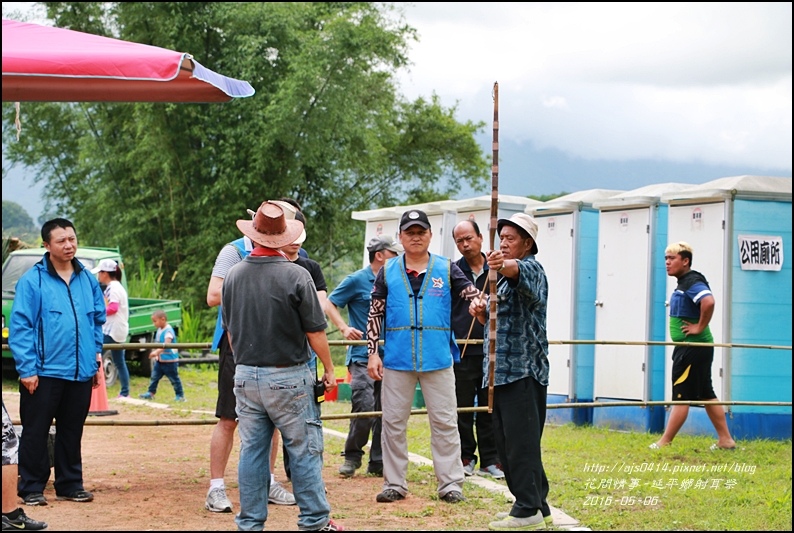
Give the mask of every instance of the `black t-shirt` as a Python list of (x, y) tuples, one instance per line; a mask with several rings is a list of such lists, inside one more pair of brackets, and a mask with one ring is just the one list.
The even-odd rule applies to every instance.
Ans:
[(327, 291), (327, 285), (319, 263), (311, 259), (298, 256), (300, 257), (293, 262), (299, 265), (306, 269), (310, 274), (314, 282), (317, 291)]

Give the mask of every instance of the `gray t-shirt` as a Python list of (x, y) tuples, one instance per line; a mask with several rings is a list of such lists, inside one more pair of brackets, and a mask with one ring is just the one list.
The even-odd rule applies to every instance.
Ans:
[(328, 325), (318, 299), (315, 286), (307, 270), (281, 256), (249, 256), (231, 268), (225, 277), (222, 289), (222, 316), (224, 329), (230, 333), (235, 363), (252, 366), (283, 366), (304, 363), (309, 359), (308, 341), (304, 333), (324, 330)]

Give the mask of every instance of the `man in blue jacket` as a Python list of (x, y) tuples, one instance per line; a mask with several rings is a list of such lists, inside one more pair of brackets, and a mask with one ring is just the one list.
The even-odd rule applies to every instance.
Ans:
[(90, 408), (92, 388), (98, 382), (103, 342), (102, 326), (106, 319), (105, 304), (102, 291), (94, 275), (76, 259), (77, 239), (74, 225), (68, 220), (56, 217), (43, 225), (41, 235), (46, 252), (41, 260), (20, 278), (16, 286), (9, 327), (9, 346), (13, 354), (20, 380), (20, 416), (23, 428), (19, 450), (19, 476), (18, 494), (27, 505), (47, 505), (43, 492), (50, 475), (50, 468), (47, 444), (50, 425), (57, 418), (57, 431), (54, 444), (55, 487), (56, 499), (80, 502), (93, 501), (93, 495), (84, 489), (82, 471), (81, 442), (84, 424)]

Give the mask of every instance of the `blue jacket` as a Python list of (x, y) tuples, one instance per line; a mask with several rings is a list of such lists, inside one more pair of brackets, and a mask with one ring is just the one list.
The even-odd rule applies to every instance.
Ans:
[(426, 372), (448, 368), (458, 361), (460, 352), (451, 328), (452, 289), (449, 258), (431, 254), (423, 283), (418, 293), (414, 295), (410, 281), (407, 277), (403, 260), (388, 261), (383, 268), (385, 281), (388, 287), (388, 296), (386, 300), (384, 357), (383, 362), (385, 367), (394, 370)]
[(103, 338), (102, 327), (106, 319), (105, 304), (102, 291), (96, 278), (76, 258), (72, 261), (74, 270), (68, 286), (55, 271), (47, 254), (20, 278), (16, 286), (9, 326), (9, 345), (14, 357), (19, 378), (35, 376), (56, 378), (74, 381), (87, 381), (97, 373), (99, 366), (96, 355), (102, 352)]

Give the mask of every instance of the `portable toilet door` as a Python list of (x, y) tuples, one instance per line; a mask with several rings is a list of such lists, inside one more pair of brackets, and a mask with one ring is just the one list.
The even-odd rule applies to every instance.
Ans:
[(399, 228), (398, 227), (402, 211), (395, 207), (388, 207), (364, 211), (354, 211), (351, 215), (352, 219), (366, 222), (364, 240), (362, 254), (362, 267), (369, 265), (369, 254), (366, 248), (367, 243), (374, 237), (382, 235), (390, 236), (396, 240), (398, 239)]
[[(715, 299), (715, 309), (709, 325), (716, 344), (750, 344), (791, 346), (791, 268), (782, 260), (785, 247), (791, 243), (791, 212), (792, 178), (756, 176), (738, 176), (713, 180), (689, 190), (662, 194), (662, 201), (669, 204), (668, 236), (670, 242), (686, 241), (693, 247), (692, 268), (705, 275)], [(758, 348), (731, 348), (715, 346), (712, 368), (712, 385), (718, 398), (725, 401), (791, 401), (791, 352)], [(790, 408), (736, 406), (729, 409), (728, 423), (734, 438), (792, 438)], [(770, 267), (757, 270), (742, 267), (742, 247), (754, 238), (781, 245), (778, 265), (772, 265), (773, 256), (769, 255)], [(714, 435), (714, 429), (704, 409), (692, 409), (681, 433), (704, 435)], [(667, 346), (665, 361), (666, 386), (665, 399), (671, 399), (672, 346)], [(668, 277), (667, 294), (671, 294), (677, 283), (676, 278)], [(670, 340), (668, 327), (665, 339)]]
[(366, 221), (365, 235), (362, 254), (362, 266), (369, 265), (369, 259), (366, 244), (371, 238), (384, 234), (389, 235), (399, 242), (399, 222), (403, 214), (410, 209), (416, 209), (424, 211), (427, 215), (431, 226), (432, 238), (429, 249), (431, 253), (446, 255), (444, 250), (449, 247), (448, 242), (451, 238), (444, 238), (447, 232), (451, 233), (451, 227), (447, 230), (451, 222), (447, 205), (453, 202), (449, 200), (402, 206), (394, 206), (364, 211), (354, 211), (351, 215), (352, 219)]
[[(595, 333), (595, 311), (592, 304), (596, 293), (598, 211), (591, 206), (593, 201), (604, 200), (624, 191), (591, 189), (562, 196), (534, 206), (528, 206), (525, 211), (534, 216), (538, 225), (538, 261), (543, 267), (548, 280), (549, 294), (547, 313), (547, 336), (549, 340), (549, 374), (548, 403), (591, 402), (593, 398), (593, 345), (560, 344), (553, 341), (582, 340), (593, 340)], [(560, 409), (548, 410), (547, 419), (555, 423), (565, 423), (592, 424), (592, 408)]]
[[(455, 244), (452, 235), (452, 230), (457, 223), (466, 220), (471, 220), (477, 223), (483, 238), (483, 252), (491, 249), (490, 236), (490, 213), (491, 197), (487, 195), (462, 200), (452, 201), (444, 206), (454, 213), (454, 221), (448, 232), (452, 248), (448, 256), (455, 262), (462, 257)], [(508, 218), (516, 213), (524, 213), (528, 207), (542, 205), (543, 202), (526, 197), (506, 195), (498, 195), (497, 218)], [(498, 249), (499, 243), (498, 234), (495, 234), (494, 249)]]
[[(662, 257), (667, 238), (667, 208), (659, 202), (662, 192), (687, 189), (693, 185), (675, 183), (651, 185), (619, 194), (607, 200), (595, 202), (594, 206), (600, 210), (598, 234), (598, 264), (595, 305), (596, 319), (596, 341), (594, 356), (594, 399), (601, 402), (662, 400), (663, 396), (664, 349), (647, 346), (646, 341), (662, 341), (664, 337), (664, 291), (666, 274)], [(618, 429), (649, 431), (661, 431), (664, 420), (663, 409), (627, 406), (595, 408), (593, 412), (593, 424)]]

